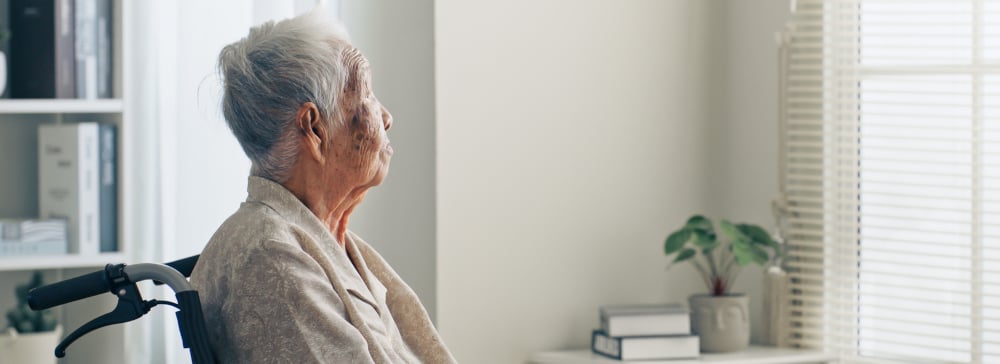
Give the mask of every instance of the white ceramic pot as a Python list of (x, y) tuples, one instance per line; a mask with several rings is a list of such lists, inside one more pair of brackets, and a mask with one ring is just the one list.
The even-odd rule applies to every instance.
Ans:
[(715, 353), (741, 351), (749, 346), (750, 334), (749, 298), (746, 294), (735, 294), (726, 296), (694, 295), (689, 298), (691, 313), (691, 323), (693, 332), (700, 336), (700, 347), (702, 352), (711, 352)]
[(54, 351), (60, 340), (62, 332), (61, 326), (57, 326), (55, 330), (47, 332), (37, 333), (20, 334), (8, 332), (0, 333), (0, 364), (28, 363), (47, 364), (54, 364), (58, 361), (54, 354)]

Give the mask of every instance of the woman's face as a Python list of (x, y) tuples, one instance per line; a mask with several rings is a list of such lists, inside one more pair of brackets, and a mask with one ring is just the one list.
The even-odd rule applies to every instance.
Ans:
[(345, 122), (334, 134), (334, 158), (336, 165), (330, 170), (341, 178), (348, 176), (360, 187), (370, 187), (380, 184), (387, 174), (393, 151), (386, 132), (392, 127), (392, 116), (374, 95), (371, 85), (371, 77), (368, 62), (356, 48), (345, 51), (345, 63), (349, 75), (341, 103), (341, 116)]

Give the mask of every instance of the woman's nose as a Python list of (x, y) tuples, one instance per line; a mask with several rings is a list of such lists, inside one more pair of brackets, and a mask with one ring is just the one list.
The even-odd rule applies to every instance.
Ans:
[(383, 105), (382, 108), (382, 115), (384, 127), (387, 132), (391, 127), (393, 123), (393, 119), (391, 114)]

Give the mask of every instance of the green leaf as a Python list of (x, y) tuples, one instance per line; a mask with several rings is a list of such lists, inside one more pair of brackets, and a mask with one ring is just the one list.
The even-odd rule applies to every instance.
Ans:
[(763, 265), (767, 263), (769, 259), (769, 255), (767, 251), (759, 245), (750, 245), (753, 253), (753, 262), (759, 265)]
[(679, 253), (672, 263), (673, 264), (679, 263), (689, 259), (695, 256), (696, 252), (696, 250), (689, 248), (685, 249)]
[(755, 260), (755, 253), (753, 250), (751, 245), (746, 242), (741, 240), (737, 240), (732, 243), (731, 247), (737, 263), (742, 266), (747, 265)]
[(700, 230), (694, 230), (692, 238), (694, 245), (704, 248), (713, 249), (717, 244), (714, 234), (710, 234), (704, 231)]
[(690, 217), (686, 223), (685, 227), (690, 229), (694, 229), (703, 231), (707, 233), (713, 233), (713, 226), (711, 220), (701, 215), (695, 215)]
[(737, 227), (742, 233), (751, 239), (753, 243), (775, 247), (777, 244), (767, 232), (762, 228), (756, 225), (748, 224), (738, 224)]
[(21, 333), (28, 333), (44, 331), (50, 331), (55, 328), (58, 322), (54, 313), (50, 311), (45, 311), (37, 312), (30, 309), (27, 303), (28, 292), (32, 289), (43, 285), (42, 273), (36, 271), (32, 278), (28, 283), (16, 286), (15, 291), (19, 304), (7, 311), (6, 316), (9, 326), (13, 327)]
[(18, 304), (25, 305), (27, 304), (27, 298), (31, 287), (27, 284), (17, 286), (15, 291)]
[[(762, 251), (757, 253), (769, 256), (773, 253), (776, 256), (781, 256), (781, 248), (777, 241), (774, 240), (769, 233), (762, 228), (756, 225), (746, 224), (740, 224), (736, 226), (750, 239), (752, 243)], [(766, 264), (766, 259), (765, 262), (759, 264)], [(765, 247), (770, 249), (769, 252)], [(756, 261), (760, 259), (755, 259)]]
[(691, 235), (691, 231), (685, 228), (674, 232), (665, 240), (664, 249), (666, 255), (671, 255), (683, 248), (690, 239)]
[(723, 234), (733, 241), (742, 240), (746, 238), (744, 234), (732, 223), (726, 220), (722, 220), (720, 223), (720, 227)]

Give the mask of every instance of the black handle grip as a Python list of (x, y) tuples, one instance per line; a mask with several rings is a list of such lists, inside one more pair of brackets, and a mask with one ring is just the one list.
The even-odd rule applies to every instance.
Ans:
[(30, 290), (28, 296), (28, 301), (29, 307), (33, 310), (42, 310), (104, 293), (110, 291), (110, 283), (108, 280), (106, 270), (102, 270), (40, 287)]

